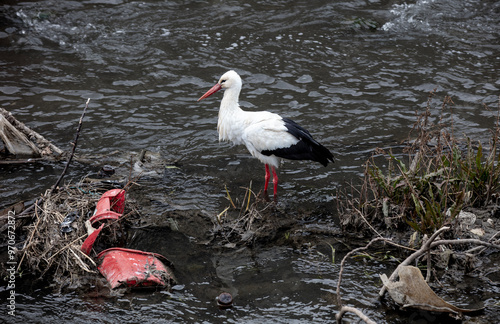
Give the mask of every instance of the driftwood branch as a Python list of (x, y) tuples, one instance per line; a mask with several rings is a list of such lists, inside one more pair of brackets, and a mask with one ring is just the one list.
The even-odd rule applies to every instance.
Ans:
[(87, 103), (86, 101), (85, 107), (81, 116), (79, 122), (75, 136), (74, 140), (72, 144), (72, 149), (69, 157), (64, 169), (59, 178), (56, 182), (52, 188), (51, 193), (54, 193), (64, 177), (71, 162), (73, 158), (77, 145), (78, 140), (83, 122), (83, 118), (85, 117), (86, 111), (88, 107), (89, 101), (90, 103), (90, 98), (88, 98)]
[[(9, 123), (28, 137), (40, 144), (49, 148), (55, 155), (60, 156), (64, 153), (62, 150), (43, 137), (43, 136), (32, 130), (23, 123), (19, 121), (8, 111), (0, 107), (0, 114), (4, 116), (4, 117)], [(19, 162), (29, 162), (27, 160)]]
[(373, 321), (364, 314), (359, 310), (356, 308), (347, 306), (343, 306), (339, 312), (340, 313), (337, 313), (335, 317), (338, 324), (342, 323), (342, 319), (346, 312), (351, 312), (355, 314), (362, 320), (366, 323), (371, 324), (375, 324), (377, 323)]

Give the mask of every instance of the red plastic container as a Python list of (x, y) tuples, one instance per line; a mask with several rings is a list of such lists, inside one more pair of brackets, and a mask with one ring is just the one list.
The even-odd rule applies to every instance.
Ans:
[(121, 217), (124, 211), (125, 203), (125, 197), (126, 191), (122, 189), (113, 189), (104, 193), (101, 197), (97, 204), (94, 214), (90, 219), (91, 224), (93, 225), (97, 222), (108, 219), (117, 219)]
[(164, 264), (171, 264), (168, 260), (161, 255), (154, 253), (122, 248), (111, 248), (101, 252), (98, 256), (98, 269), (110, 284), (112, 289), (120, 287), (142, 288), (151, 287), (157, 287), (164, 288), (169, 287), (174, 278), (171, 270)]
[(88, 255), (89, 255), (94, 243), (105, 224), (103, 222), (99, 228), (94, 230), (87, 238), (84, 242), (81, 247), (81, 251)]

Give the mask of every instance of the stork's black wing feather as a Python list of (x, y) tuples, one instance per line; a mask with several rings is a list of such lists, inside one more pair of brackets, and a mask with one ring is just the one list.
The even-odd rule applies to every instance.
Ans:
[(287, 131), (299, 140), (296, 144), (288, 147), (279, 148), (272, 150), (267, 150), (261, 151), (262, 154), (267, 156), (274, 155), (283, 158), (293, 160), (310, 160), (318, 162), (325, 166), (327, 165), (329, 161), (334, 162), (332, 153), (326, 148), (315, 140), (313, 138), (310, 132), (289, 118), (282, 118)]

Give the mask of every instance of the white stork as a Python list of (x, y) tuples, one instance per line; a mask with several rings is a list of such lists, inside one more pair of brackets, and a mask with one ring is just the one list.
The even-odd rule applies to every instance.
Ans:
[(277, 114), (266, 111), (245, 111), (240, 108), (238, 101), (242, 85), (241, 78), (234, 70), (225, 73), (214, 86), (198, 99), (199, 101), (208, 97), (221, 89), (225, 90), (220, 106), (217, 129), (219, 134), (219, 140), (230, 141), (236, 144), (244, 144), (252, 155), (265, 164), (265, 185), (264, 190), (266, 194), (270, 177), (269, 165), (271, 166), (273, 175), (274, 194), (275, 198), (277, 194), (278, 177), (275, 169), (279, 167), (281, 159), (298, 160), (312, 160), (327, 166), (329, 161), (333, 162), (333, 154), (326, 148), (313, 139), (310, 133), (305, 129), (290, 119), (284, 118)]

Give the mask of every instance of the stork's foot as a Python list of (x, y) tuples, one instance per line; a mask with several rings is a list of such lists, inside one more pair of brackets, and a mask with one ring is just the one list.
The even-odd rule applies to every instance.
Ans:
[[(271, 200), (269, 194), (267, 190), (264, 190), (261, 194), (262, 199), (266, 202), (270, 202)], [(279, 202), (278, 201), (278, 195), (274, 193), (272, 201), (275, 203)]]
[(269, 202), (270, 200), (269, 195), (267, 190), (265, 190), (261, 193), (263, 194), (261, 195), (264, 200), (264, 201)]

